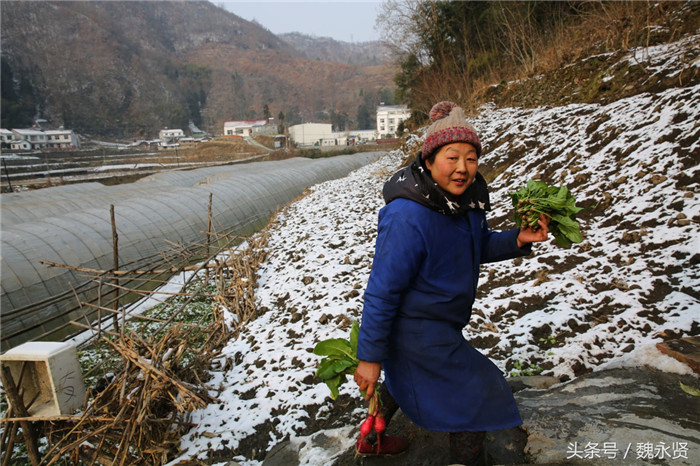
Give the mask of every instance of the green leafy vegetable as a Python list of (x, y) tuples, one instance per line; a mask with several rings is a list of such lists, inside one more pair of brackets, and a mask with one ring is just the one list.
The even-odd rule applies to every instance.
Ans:
[(355, 320), (352, 326), (349, 340), (338, 338), (325, 340), (318, 343), (313, 350), (314, 354), (321, 356), (325, 356), (320, 362), (316, 372), (316, 376), (323, 380), (331, 391), (331, 398), (335, 400), (339, 394), (339, 388), (346, 380), (347, 375), (353, 376), (359, 362), (357, 358), (357, 344), (359, 333), (359, 323)]
[(549, 229), (558, 244), (567, 248), (573, 243), (580, 243), (582, 239), (579, 225), (575, 216), (583, 209), (576, 206), (576, 200), (566, 186), (550, 186), (541, 181), (529, 180), (526, 185), (517, 191), (509, 193), (515, 209), (514, 216), (515, 223), (519, 227), (529, 227), (534, 230), (539, 229), (538, 221), (541, 213), (550, 218)]

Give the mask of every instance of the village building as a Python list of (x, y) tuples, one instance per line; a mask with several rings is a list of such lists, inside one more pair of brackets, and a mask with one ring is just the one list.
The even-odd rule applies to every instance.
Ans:
[(411, 113), (406, 105), (381, 105), (377, 107), (377, 114), (376, 118), (377, 122), (377, 132), (379, 138), (395, 138), (399, 136), (398, 132), (399, 124), (409, 118)]
[(20, 150), (24, 151), (53, 149), (55, 150), (80, 148), (80, 144), (77, 135), (71, 130), (62, 129), (54, 130), (42, 130), (34, 128), (28, 129), (0, 129), (0, 135), (3, 146), (8, 146), (13, 150)]
[(347, 139), (348, 145), (353, 145), (369, 143), (376, 142), (377, 138), (377, 130), (352, 130), (347, 133)]
[(35, 129), (13, 129), (11, 130), (14, 134), (14, 139), (11, 143), (11, 149), (14, 150), (26, 150), (24, 151), (47, 148), (48, 143), (48, 137), (43, 131)]
[(174, 149), (180, 147), (181, 143), (181, 140), (185, 138), (184, 130), (180, 129), (173, 129), (165, 128), (159, 131), (159, 139), (158, 148), (159, 150)]
[(301, 146), (320, 146), (337, 145), (335, 137), (330, 123), (305, 123), (301, 124), (295, 125), (289, 127), (289, 135), (296, 145)]
[(72, 149), (79, 148), (80, 144), (77, 135), (71, 130), (59, 129), (57, 130), (48, 130), (44, 131), (47, 137), (47, 147), (51, 149)]
[(185, 137), (184, 131), (181, 129), (170, 129), (166, 128), (159, 131), (159, 138), (162, 142), (167, 143), (171, 143), (176, 142), (180, 139)]
[(224, 123), (224, 136), (253, 137), (260, 134), (277, 134), (277, 128), (273, 123), (273, 119), (248, 120), (228, 121)]
[(317, 146), (324, 147), (333, 146), (356, 145), (377, 142), (378, 136), (378, 132), (372, 129), (362, 130), (353, 130), (337, 132), (332, 131), (332, 125), (324, 123), (305, 123), (289, 127), (289, 135), (296, 145), (303, 147)]
[(353, 130), (338, 132), (332, 131), (332, 125), (327, 123), (306, 123), (295, 125), (289, 127), (289, 135), (296, 145), (302, 147), (323, 147), (343, 145), (353, 145), (377, 142), (382, 139), (387, 140), (399, 137), (398, 128), (401, 123), (410, 117), (410, 111), (406, 105), (394, 105), (388, 106), (382, 105), (377, 108), (377, 129)]
[(191, 120), (188, 125), (191, 137), (195, 139), (202, 139), (206, 137), (206, 132), (200, 130)]
[(13, 132), (4, 128), (0, 128), (0, 143), (1, 143), (3, 147), (9, 147), (15, 136)]
[(347, 140), (345, 134), (338, 133), (334, 133), (330, 138), (324, 138), (319, 141), (319, 145), (322, 147), (326, 147), (342, 145), (347, 145)]

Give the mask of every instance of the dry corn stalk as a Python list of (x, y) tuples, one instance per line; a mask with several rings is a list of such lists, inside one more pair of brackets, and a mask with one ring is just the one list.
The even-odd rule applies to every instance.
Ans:
[(257, 317), (258, 309), (254, 292), (257, 286), (257, 269), (267, 256), (266, 246), (268, 235), (264, 232), (250, 239), (248, 247), (241, 252), (231, 251), (225, 264), (215, 270), (217, 291), (215, 301), (217, 305), (226, 309), (236, 316), (232, 325), (236, 333), (239, 328), (247, 322)]
[[(257, 285), (257, 269), (267, 255), (267, 233), (263, 232), (249, 239), (249, 247), (230, 252), (228, 260), (219, 262), (215, 268), (216, 292), (213, 298), (208, 294), (182, 293), (177, 294), (211, 299), (213, 316), (211, 323), (204, 327), (173, 322), (163, 327), (160, 335), (145, 341), (137, 331), (127, 331), (122, 334), (112, 333), (102, 337), (121, 359), (111, 378), (103, 378), (101, 386), (90, 390), (84, 413), (77, 419), (46, 421), (45, 426), (49, 445), (42, 464), (129, 464), (160, 465), (168, 462), (176, 455), (180, 437), (190, 428), (189, 413), (213, 401), (206, 383), (209, 368), (229, 339), (236, 336), (243, 325), (258, 315), (254, 291)], [(236, 315), (233, 331), (223, 318), (223, 308)], [(198, 330), (201, 337), (196, 346), (191, 344), (191, 338)]]
[(187, 352), (189, 328), (176, 325), (168, 329), (158, 341), (146, 342), (134, 334), (128, 334), (116, 341), (106, 339), (115, 351), (120, 354), (124, 362), (119, 372), (98, 393), (92, 392), (93, 399), (77, 423), (59, 422), (52, 424), (50, 436), (53, 444), (44, 459), (47, 466), (68, 458), (72, 464), (126, 464), (130, 463), (154, 465), (167, 463), (169, 454), (175, 453), (180, 435), (190, 427), (187, 418), (189, 412), (203, 407), (213, 399), (200, 379), (201, 368), (210, 366), (201, 359), (211, 359), (216, 350), (228, 336), (216, 318), (206, 331), (211, 335), (206, 344), (195, 353)]

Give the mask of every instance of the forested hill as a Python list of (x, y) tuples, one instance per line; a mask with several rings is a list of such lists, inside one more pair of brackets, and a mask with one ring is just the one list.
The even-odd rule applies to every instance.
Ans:
[[(604, 103), (643, 92), (659, 92), (670, 87), (691, 85), (699, 79), (693, 55), (683, 55), (684, 66), (673, 76), (654, 74), (643, 65), (652, 47), (696, 35), (700, 24), (700, 3), (696, 1), (662, 1), (658, 2), (620, 1), (585, 2), (569, 0), (556, 2), (495, 1), (401, 2), (392, 9), (385, 9), (378, 20), (386, 29), (387, 46), (399, 51), (396, 81), (400, 97), (414, 112), (415, 121), (406, 122), (411, 130), (426, 124), (429, 109), (439, 100), (454, 100), (476, 114), (483, 103), (494, 103), (499, 106), (555, 106), (571, 103)], [(635, 48), (639, 53), (628, 62), (619, 59)], [(610, 63), (618, 67), (610, 69)]]
[(374, 66), (389, 62), (391, 58), (389, 49), (380, 41), (374, 41), (353, 43), (341, 42), (328, 37), (314, 37), (296, 32), (277, 35), (279, 38), (287, 43), (307, 58), (314, 60), (326, 61), (366, 66)]
[(308, 58), (256, 23), (247, 21), (209, 2), (43, 2), (3, 1), (1, 10), (2, 24), (2, 127), (21, 127), (31, 123), (32, 118), (43, 117), (56, 126), (63, 125), (84, 134), (122, 137), (153, 136), (163, 127), (186, 127), (189, 119), (206, 131), (219, 134), (224, 120), (262, 118), (265, 103), (274, 118), (283, 113), (290, 124), (304, 119), (327, 118), (333, 112), (347, 115), (349, 127), (358, 113), (358, 96), (372, 96), (391, 87), (392, 71), (382, 66), (357, 66)]

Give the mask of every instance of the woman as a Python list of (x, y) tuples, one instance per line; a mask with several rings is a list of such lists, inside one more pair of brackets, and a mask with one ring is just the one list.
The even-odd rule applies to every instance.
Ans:
[[(383, 367), (386, 379), (379, 389), (387, 422), (399, 406), (414, 423), (427, 430), (450, 432), (450, 459), (453, 463), (470, 464), (482, 457), (485, 431), (515, 427), (522, 423), (509, 386), (496, 366), (467, 342), (461, 333), (469, 320), (476, 292), (480, 264), (509, 259), (530, 254), (532, 242), (547, 240), (547, 220), (541, 216), (538, 230), (525, 229), (494, 232), (488, 229), (485, 212), (490, 209), (486, 180), (477, 172), (481, 146), (477, 133), (466, 121), (463, 110), (452, 102), (440, 102), (430, 110), (431, 122), (422, 149), (414, 163), (394, 174), (384, 187), (385, 206), (379, 213), (378, 234), (372, 270), (366, 291), (358, 347), (359, 364), (353, 378), (369, 400), (373, 393)], [(380, 446), (358, 440), (357, 451), (361, 454), (398, 454), (407, 448), (407, 442), (402, 438), (383, 436)]]

